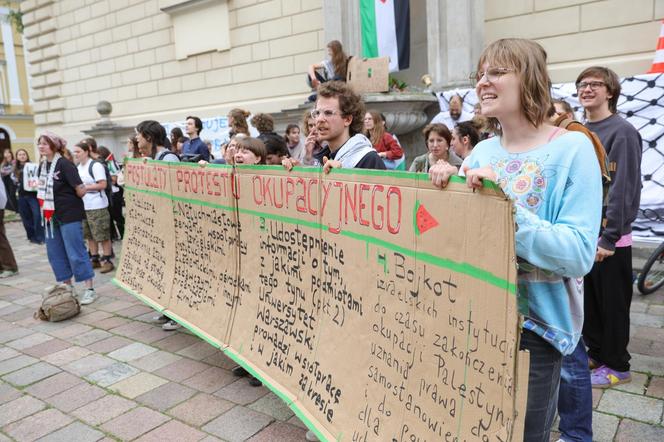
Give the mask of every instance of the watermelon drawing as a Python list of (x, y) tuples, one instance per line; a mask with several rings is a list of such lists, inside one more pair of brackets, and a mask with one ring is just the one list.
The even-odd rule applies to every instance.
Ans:
[(435, 227), (439, 225), (438, 221), (426, 210), (426, 208), (417, 201), (416, 204), (416, 208), (414, 216), (415, 228), (416, 233), (418, 236)]

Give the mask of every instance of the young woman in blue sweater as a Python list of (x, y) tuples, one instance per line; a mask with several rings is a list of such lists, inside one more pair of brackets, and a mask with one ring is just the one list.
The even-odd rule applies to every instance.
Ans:
[[(497, 135), (478, 144), (464, 162), (460, 173), (465, 175), (468, 186), (474, 188), (482, 187), (482, 179), (496, 182), (514, 203), (517, 228), (515, 237), (518, 262), (518, 297), (519, 311), (523, 316), (521, 348), (530, 351), (530, 369), (524, 441), (548, 441), (555, 412), (562, 357), (573, 352), (580, 337), (583, 321), (583, 277), (592, 267), (596, 249), (601, 212), (602, 186), (599, 167), (592, 145), (586, 136), (549, 125), (546, 116), (551, 107), (550, 82), (546, 67), (546, 53), (540, 45), (532, 41), (520, 39), (503, 39), (490, 44), (481, 55), (474, 79), (483, 114)], [(431, 182), (442, 188), (457, 168), (441, 162), (430, 169)]]

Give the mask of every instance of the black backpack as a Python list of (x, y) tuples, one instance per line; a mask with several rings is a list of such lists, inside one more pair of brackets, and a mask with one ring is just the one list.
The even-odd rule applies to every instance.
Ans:
[(109, 206), (110, 208), (112, 205), (112, 193), (113, 195), (112, 186), (112, 180), (110, 172), (108, 167), (106, 163), (99, 161), (95, 160), (91, 160), (89, 165), (88, 172), (90, 176), (94, 179), (93, 171), (93, 167), (96, 162), (102, 165), (104, 169), (106, 178), (106, 188), (103, 190), (106, 194)]

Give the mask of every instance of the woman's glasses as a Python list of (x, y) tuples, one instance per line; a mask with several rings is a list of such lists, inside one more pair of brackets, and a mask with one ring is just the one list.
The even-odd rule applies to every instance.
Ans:
[(500, 77), (510, 72), (516, 71), (512, 68), (496, 67), (491, 67), (484, 71), (475, 71), (468, 77), (474, 87), (478, 83), (484, 78), (489, 82), (494, 82), (498, 81)]

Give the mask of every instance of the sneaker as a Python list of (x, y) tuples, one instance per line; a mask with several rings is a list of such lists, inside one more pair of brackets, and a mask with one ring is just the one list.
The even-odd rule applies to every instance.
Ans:
[(252, 376), (251, 375), (248, 381), (249, 385), (250, 385), (253, 387), (258, 387), (262, 386), (262, 382), (258, 379)]
[(593, 388), (609, 388), (621, 384), (631, 382), (631, 375), (630, 371), (621, 372), (611, 369), (607, 366), (604, 365), (597, 368), (591, 372), (591, 383)]
[(103, 261), (103, 264), (100, 265), (100, 273), (107, 273), (112, 271), (113, 269), (114, 271), (114, 266), (112, 262), (110, 261)]
[(100, 263), (99, 259), (93, 259), (95, 258), (91, 259), (92, 268), (95, 269), (97, 269), (101, 267), (101, 263)]
[(173, 331), (178, 329), (182, 326), (181, 325), (175, 321), (171, 320), (167, 320), (169, 321), (167, 322), (162, 325), (162, 329), (166, 331)]
[(305, 438), (306, 440), (311, 442), (315, 442), (319, 441), (319, 440), (315, 434), (310, 430), (309, 429), (306, 433)]
[(153, 323), (164, 324), (170, 321), (170, 320), (167, 316), (163, 315), (153, 316), (152, 321)]
[(84, 291), (84, 292), (80, 299), (80, 304), (83, 305), (87, 305), (92, 303), (96, 300), (98, 296), (93, 288), (89, 288)]
[(236, 366), (231, 370), (233, 374), (234, 375), (238, 377), (244, 377), (249, 375), (248, 371), (241, 366)]
[(18, 274), (18, 270), (5, 270), (1, 272), (0, 273), (0, 279), (5, 278), (11, 277), (17, 274)]

